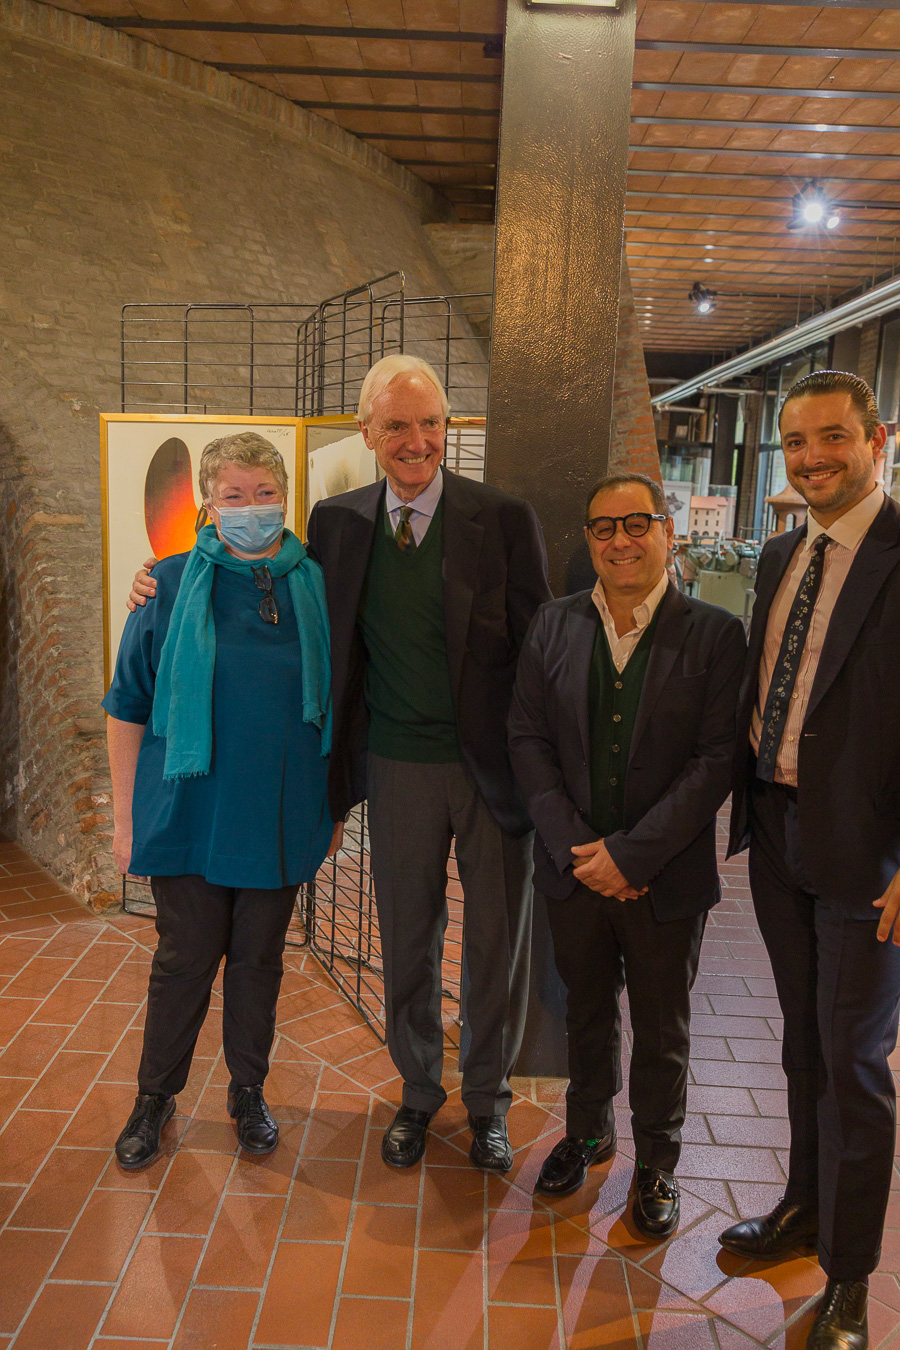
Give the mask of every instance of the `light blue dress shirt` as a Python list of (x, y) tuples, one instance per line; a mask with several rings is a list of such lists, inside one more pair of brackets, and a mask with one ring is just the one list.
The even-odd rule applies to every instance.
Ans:
[(385, 502), (392, 533), (396, 534), (400, 521), (400, 510), (405, 504), (412, 508), (410, 522), (416, 546), (420, 545), (427, 531), (441, 497), (443, 489), (443, 475), (440, 468), (431, 483), (409, 503), (401, 502), (387, 482)]

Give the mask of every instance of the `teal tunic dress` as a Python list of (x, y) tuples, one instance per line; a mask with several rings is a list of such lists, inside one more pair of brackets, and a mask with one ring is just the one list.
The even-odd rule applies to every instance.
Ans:
[(286, 577), (272, 578), (280, 623), (264, 624), (257, 610), (261, 594), (251, 577), (217, 566), (211, 594), (216, 636), (216, 656), (213, 687), (213, 750), (209, 774), (175, 781), (163, 781), (166, 741), (153, 733), (151, 717), (156, 671), (188, 553), (162, 560), (153, 571), (158, 583), (156, 599), (129, 616), (121, 641), (114, 678), (102, 705), (115, 719), (145, 725), (134, 785), (132, 874), (149, 876), (200, 875), (213, 885), (270, 890), (313, 880), (326, 854), (333, 828), (326, 797), (328, 759), (322, 756), (320, 731), (304, 719), (299, 632)]

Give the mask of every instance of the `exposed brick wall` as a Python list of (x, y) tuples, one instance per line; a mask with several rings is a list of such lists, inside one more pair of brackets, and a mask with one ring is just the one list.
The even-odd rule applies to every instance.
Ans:
[(41, 862), (85, 897), (111, 888), (109, 787), (100, 699), (103, 693), (98, 412), (118, 409), (118, 314), (123, 301), (317, 300), (397, 267), (405, 269), (411, 294), (435, 294), (451, 289), (421, 226), (440, 212), (440, 201), (422, 182), (335, 126), (294, 107), (274, 94), (30, 0), (0, 0), (0, 142), (5, 156), (0, 215), (0, 554), (4, 569), (0, 609), (0, 750), (3, 772), (2, 827), (14, 833)]
[(612, 421), (609, 469), (644, 473), (661, 482), (661, 475), (655, 426), (651, 403), (644, 356), (627, 263), (623, 250), (621, 274), (616, 359), (614, 375)]

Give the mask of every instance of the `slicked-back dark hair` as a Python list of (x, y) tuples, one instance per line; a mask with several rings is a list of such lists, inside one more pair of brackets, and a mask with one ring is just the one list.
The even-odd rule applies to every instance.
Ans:
[(620, 486), (635, 484), (646, 487), (650, 494), (654, 512), (669, 516), (670, 512), (664, 492), (659, 483), (647, 475), (639, 473), (619, 472), (604, 476), (590, 489), (585, 506), (585, 520), (589, 519), (591, 504), (597, 493)]
[(874, 392), (865, 380), (851, 372), (831, 370), (819, 370), (811, 373), (796, 381), (789, 389), (782, 402), (778, 417), (779, 427), (784, 409), (789, 401), (803, 396), (836, 392), (847, 393), (860, 415), (867, 440), (871, 440), (881, 420), (879, 414)]

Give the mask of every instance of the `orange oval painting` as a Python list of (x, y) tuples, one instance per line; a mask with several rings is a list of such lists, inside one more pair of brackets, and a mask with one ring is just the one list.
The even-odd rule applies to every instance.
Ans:
[(195, 501), (191, 461), (188, 449), (181, 439), (174, 437), (165, 441), (156, 451), (148, 467), (145, 481), (144, 502), (145, 525), (154, 556), (161, 559), (177, 553), (189, 551), (193, 547), (196, 537), (194, 527), (198, 509)]

